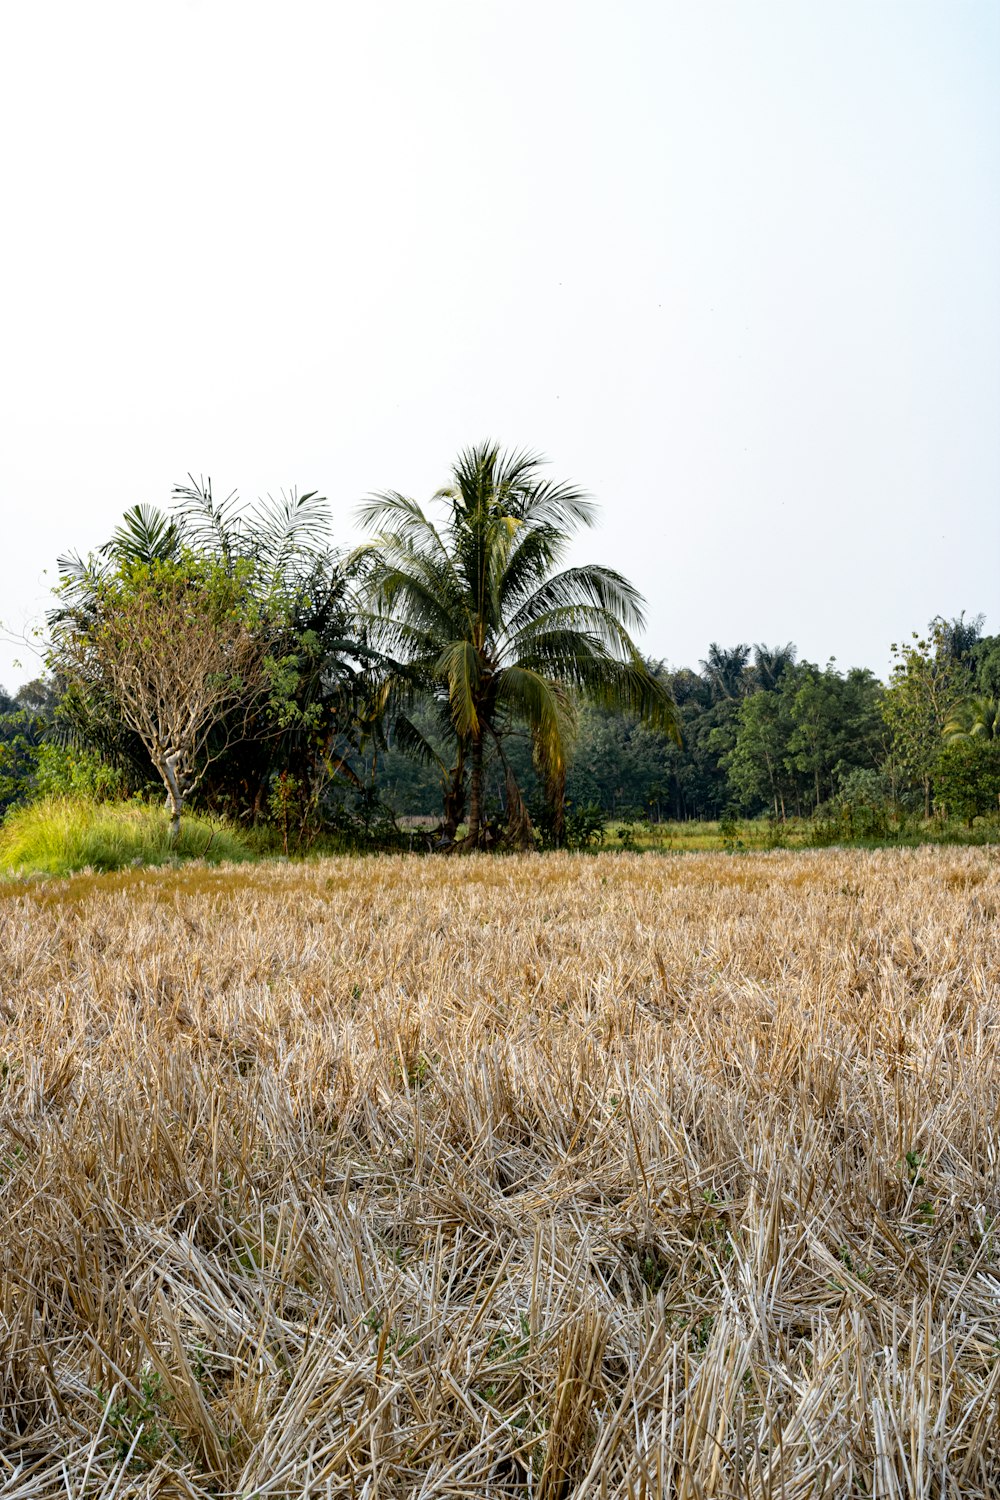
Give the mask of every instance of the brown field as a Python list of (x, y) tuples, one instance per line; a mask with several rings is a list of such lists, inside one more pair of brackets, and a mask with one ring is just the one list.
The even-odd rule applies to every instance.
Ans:
[(1000, 862), (990, 849), (786, 854), (341, 860), (214, 872), (195, 868), (0, 887), (0, 1496), (483, 1497), (982, 1497), (1000, 1494), (1000, 937)]

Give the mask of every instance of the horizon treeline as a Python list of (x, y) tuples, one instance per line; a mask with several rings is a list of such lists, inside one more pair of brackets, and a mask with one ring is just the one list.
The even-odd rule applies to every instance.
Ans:
[[(981, 616), (938, 620), (896, 652), (896, 666), (885, 684), (867, 668), (840, 669), (799, 660), (792, 641), (776, 648), (742, 643), (725, 649), (714, 642), (697, 668), (670, 669), (652, 657), (647, 663), (678, 705), (682, 744), (636, 715), (582, 701), (576, 705), (574, 738), (564, 786), (567, 807), (599, 809), (608, 819), (664, 821), (713, 820), (735, 812), (748, 817), (809, 817), (834, 803), (895, 805), (928, 813), (934, 803), (934, 775), (949, 747), (947, 730), (990, 762), (999, 759), (992, 725), (960, 727), (964, 712), (1000, 701), (1000, 635), (983, 634)], [(74, 739), (57, 676), (33, 678), (11, 694), (0, 685), (0, 814), (15, 803), (55, 791), (134, 794), (159, 788), (154, 773), (134, 743), (126, 757)], [(331, 823), (383, 822), (386, 811), (397, 817), (438, 817), (443, 792), (438, 768), (400, 746), (390, 729), (382, 745), (355, 745), (343, 781), (333, 776), (325, 797)], [(287, 768), (273, 770), (269, 796), (255, 806), (227, 807), (209, 793), (205, 804), (244, 822), (287, 821), (287, 802), (299, 799)], [(532, 762), (530, 737), (515, 725), (506, 752), (520, 772), (528, 798), (544, 824), (541, 786)], [(417, 698), (412, 717), (433, 744), (439, 723), (434, 703)], [(489, 804), (502, 809), (505, 791), (500, 767), (490, 758), (486, 775)], [(983, 812), (997, 804), (990, 786), (971, 802)], [(966, 816), (971, 797), (965, 793), (948, 810)], [(935, 710), (935, 672), (948, 689)]]
[(314, 493), (244, 506), (234, 494), (216, 502), (209, 481), (177, 487), (171, 512), (136, 505), (96, 555), (60, 557), (61, 584), (50, 616), (48, 673), (10, 695), (0, 688), (0, 810), (58, 792), (108, 799), (165, 792), (175, 835), (186, 806), (276, 832), (289, 851), (336, 832), (370, 843), (390, 839), (397, 817), (436, 817), (448, 848), (570, 843), (601, 819), (712, 820), (731, 815), (810, 818), (847, 808), (851, 828), (877, 810), (973, 819), (997, 811), (1000, 794), (1000, 635), (985, 635), (983, 615), (939, 618), (893, 647), (893, 667), (885, 684), (867, 669), (799, 661), (795, 643), (712, 645), (698, 666), (675, 669), (639, 653), (629, 631), (643, 623), (642, 600), (628, 580), (600, 565), (561, 567), (570, 533), (593, 523), (594, 508), (582, 490), (540, 476), (537, 456), (485, 443), (461, 453), (431, 513), (396, 492), (371, 498), (363, 511), (370, 540), (348, 557), (332, 548), (325, 500)]
[[(868, 668), (840, 668), (799, 660), (793, 641), (776, 647), (743, 643), (727, 648), (713, 642), (697, 668), (672, 669), (652, 658), (648, 664), (670, 692), (679, 711), (682, 745), (632, 715), (581, 702), (578, 709), (576, 739), (566, 781), (567, 802), (575, 807), (595, 806), (610, 818), (661, 821), (716, 820), (726, 815), (809, 817), (837, 802), (890, 805), (931, 814), (935, 786), (960, 740), (1000, 767), (991, 721), (977, 728), (970, 714), (1000, 700), (1000, 635), (984, 635), (982, 615), (949, 621), (939, 617), (903, 645), (893, 645), (895, 665), (886, 684)], [(425, 769), (390, 746), (376, 773), (386, 801), (400, 816), (433, 812), (433, 779)], [(971, 796), (978, 812), (997, 808), (1000, 768), (979, 797)], [(515, 738), (509, 754), (519, 758), (530, 786), (530, 746)], [(967, 818), (970, 798), (964, 791), (948, 810)]]

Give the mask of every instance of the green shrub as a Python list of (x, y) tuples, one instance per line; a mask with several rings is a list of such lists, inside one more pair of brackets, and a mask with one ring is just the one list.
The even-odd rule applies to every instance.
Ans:
[(935, 803), (952, 816), (962, 818), (970, 828), (975, 817), (997, 812), (1000, 799), (1000, 741), (968, 737), (946, 745), (939, 754), (934, 769)]
[(245, 860), (253, 856), (248, 843), (232, 827), (220, 821), (199, 816), (184, 817), (178, 841), (170, 846), (168, 817), (161, 808), (139, 803), (98, 803), (82, 797), (54, 796), (10, 811), (0, 830), (0, 870), (12, 873), (64, 875), (86, 868), (104, 872), (134, 865), (158, 865), (175, 858), (198, 858), (214, 863)]
[(125, 793), (125, 779), (122, 773), (107, 763), (95, 751), (71, 747), (52, 741), (43, 741), (36, 749), (33, 797), (39, 800), (55, 797), (71, 797), (103, 802), (119, 798)]

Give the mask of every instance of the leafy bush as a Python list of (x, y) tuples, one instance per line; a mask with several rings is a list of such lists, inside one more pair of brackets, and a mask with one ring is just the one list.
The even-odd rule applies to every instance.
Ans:
[(168, 817), (161, 808), (139, 803), (97, 803), (84, 797), (56, 796), (12, 809), (0, 829), (0, 871), (36, 874), (64, 875), (86, 868), (107, 872), (132, 865), (160, 865), (174, 858), (198, 858), (214, 863), (245, 860), (253, 856), (249, 845), (234, 829), (223, 822), (202, 817), (184, 817), (177, 842), (170, 844)]
[(538, 846), (545, 851), (559, 847), (577, 851), (602, 846), (607, 834), (609, 818), (598, 802), (577, 803), (571, 799), (566, 799), (561, 829), (558, 826), (554, 810), (549, 799), (538, 797), (530, 805), (530, 814)]
[(77, 749), (51, 741), (45, 741), (36, 748), (35, 757), (33, 800), (59, 796), (80, 797), (100, 802), (121, 798), (125, 791), (125, 779), (120, 771), (110, 765), (93, 750)]
[(968, 738), (946, 745), (939, 754), (934, 767), (935, 803), (953, 816), (965, 819), (970, 828), (975, 816), (997, 811), (1000, 798), (1000, 741)]
[(599, 803), (589, 802), (582, 805), (567, 803), (565, 818), (565, 830), (566, 846), (571, 849), (583, 849), (604, 843), (608, 819)]
[(891, 784), (885, 772), (868, 768), (852, 768), (841, 777), (840, 786), (832, 805), (845, 838), (867, 840), (888, 838), (892, 835), (894, 811)]

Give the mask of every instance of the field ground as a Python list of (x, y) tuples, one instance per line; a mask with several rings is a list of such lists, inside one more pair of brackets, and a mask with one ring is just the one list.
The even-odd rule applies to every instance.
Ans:
[(992, 849), (927, 849), (727, 855), (338, 860), (214, 870), (199, 866), (3, 886), (0, 900), (0, 1497), (102, 1496), (585, 1497), (987, 1497), (1000, 1493), (1000, 861)]

